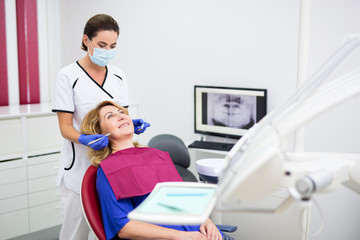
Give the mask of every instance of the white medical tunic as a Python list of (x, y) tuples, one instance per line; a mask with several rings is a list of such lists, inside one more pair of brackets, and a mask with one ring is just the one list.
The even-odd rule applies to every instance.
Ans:
[[(55, 112), (65, 112), (73, 114), (73, 127), (80, 132), (81, 123), (86, 114), (91, 110), (96, 107), (99, 102), (106, 100), (111, 100), (124, 107), (128, 107), (128, 86), (125, 74), (121, 69), (110, 65), (106, 65), (106, 74), (102, 87), (88, 75), (88, 73), (76, 62), (65, 67), (59, 71), (56, 86), (56, 91), (52, 111)], [(80, 194), (81, 182), (84, 174), (91, 163), (87, 155), (88, 148), (81, 144), (71, 142), (65, 138), (61, 151), (61, 157), (59, 165), (58, 180), (58, 185), (63, 180), (64, 185), (71, 190)]]

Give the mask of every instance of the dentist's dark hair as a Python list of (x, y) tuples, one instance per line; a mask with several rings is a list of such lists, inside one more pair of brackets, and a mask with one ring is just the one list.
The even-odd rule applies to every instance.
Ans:
[[(99, 31), (109, 30), (110, 31), (115, 31), (119, 36), (119, 32), (120, 30), (118, 24), (110, 15), (104, 14), (97, 14), (90, 18), (85, 25), (83, 34), (89, 36), (87, 37), (91, 40), (94, 36), (95, 38), (97, 34)], [(88, 49), (82, 40), (81, 48), (82, 50), (87, 51)]]

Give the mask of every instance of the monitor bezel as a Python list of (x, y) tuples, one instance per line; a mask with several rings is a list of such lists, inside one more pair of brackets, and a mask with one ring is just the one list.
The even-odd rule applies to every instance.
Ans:
[[(267, 113), (267, 89), (257, 88), (244, 88), (238, 87), (216, 86), (194, 85), (194, 133), (199, 134), (210, 136), (215, 136), (236, 139), (240, 139), (249, 129), (236, 129), (237, 134), (233, 134), (228, 131), (232, 130), (236, 130), (234, 128), (220, 127), (208, 125), (202, 125), (202, 128), (197, 126), (197, 122), (199, 117), (197, 113), (197, 89), (202, 89), (217, 90), (225, 92), (231, 90), (229, 91), (234, 91), (239, 92), (239, 95), (241, 95), (240, 92), (247, 93), (251, 93), (246, 95), (253, 95), (257, 96), (256, 94), (262, 95), (261, 98), (262, 102), (257, 101), (257, 105), (256, 109), (257, 113), (256, 123), (260, 121)], [(202, 120), (202, 110), (200, 114), (199, 114)], [(223, 131), (219, 131), (220, 128), (224, 128)], [(262, 107), (262, 109), (259, 108)]]

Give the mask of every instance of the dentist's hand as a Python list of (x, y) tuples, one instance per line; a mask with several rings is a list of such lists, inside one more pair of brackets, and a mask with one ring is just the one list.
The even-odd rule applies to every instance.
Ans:
[[(86, 146), (88, 146), (97, 151), (102, 149), (109, 145), (109, 140), (107, 135), (96, 134), (94, 135), (89, 135), (81, 134), (79, 138), (78, 139), (80, 143)], [(96, 140), (98, 141), (95, 141)], [(96, 142), (93, 142), (94, 141)]]
[(146, 128), (151, 126), (150, 123), (146, 122), (142, 119), (133, 119), (132, 122), (133, 120), (134, 128), (134, 132), (135, 134), (139, 134), (143, 133), (146, 129)]

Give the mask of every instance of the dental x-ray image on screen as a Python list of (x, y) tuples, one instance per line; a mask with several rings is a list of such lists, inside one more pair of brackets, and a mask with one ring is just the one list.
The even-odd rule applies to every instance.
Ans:
[(213, 135), (238, 139), (242, 137), (247, 131), (257, 123), (266, 115), (267, 109), (267, 90), (265, 89), (242, 88), (234, 87), (206, 86), (201, 86), (195, 85), (194, 88), (195, 122), (195, 133), (199, 133), (205, 135)]
[(212, 93), (208, 93), (207, 100), (207, 114), (208, 112), (207, 121), (209, 125), (229, 127), (244, 129), (248, 129), (254, 125), (256, 117), (255, 107), (256, 105), (256, 97), (254, 96), (233, 94)]

